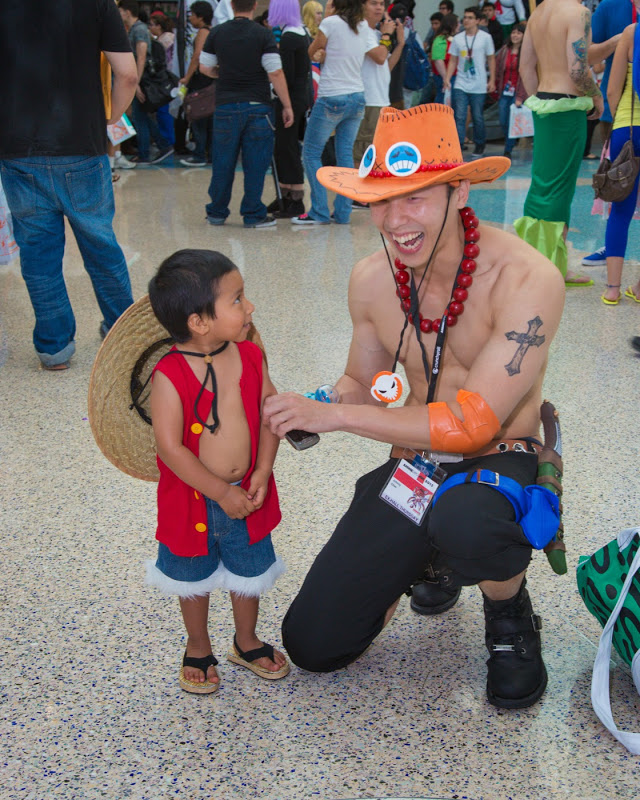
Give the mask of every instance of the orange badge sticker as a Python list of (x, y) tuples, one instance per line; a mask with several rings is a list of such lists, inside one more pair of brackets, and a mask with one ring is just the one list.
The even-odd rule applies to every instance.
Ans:
[(401, 397), (403, 392), (403, 383), (399, 374), (386, 371), (381, 371), (374, 376), (371, 389), (371, 393), (374, 398), (381, 402), (388, 403), (393, 403)]

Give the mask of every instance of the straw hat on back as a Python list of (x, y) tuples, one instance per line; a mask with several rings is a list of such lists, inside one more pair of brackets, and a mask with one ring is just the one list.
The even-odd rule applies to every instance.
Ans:
[[(89, 420), (96, 443), (108, 460), (128, 475), (148, 481), (159, 481), (159, 472), (157, 467), (155, 441), (151, 424), (150, 399), (151, 386), (150, 377), (156, 363), (173, 347), (174, 341), (158, 321), (153, 311), (147, 294), (126, 310), (110, 330), (97, 354), (90, 378), (88, 401)], [(259, 334), (253, 325), (247, 338), (264, 350)]]

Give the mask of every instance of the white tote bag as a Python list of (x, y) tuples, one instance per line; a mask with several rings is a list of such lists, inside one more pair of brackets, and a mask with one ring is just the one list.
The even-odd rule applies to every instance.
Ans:
[(517, 107), (514, 102), (510, 108), (508, 138), (515, 139), (534, 136), (534, 128), (532, 111), (528, 107), (524, 106)]

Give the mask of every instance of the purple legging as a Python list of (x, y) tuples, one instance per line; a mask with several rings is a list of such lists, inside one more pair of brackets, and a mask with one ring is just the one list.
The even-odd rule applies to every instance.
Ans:
[[(607, 222), (605, 241), (606, 253), (608, 257), (624, 257), (626, 252), (629, 226), (635, 210), (637, 202), (639, 175), (636, 179), (632, 192), (622, 201), (612, 203), (610, 215)], [(625, 142), (629, 141), (629, 127), (612, 130), (610, 142), (610, 158), (612, 163), (620, 152)], [(633, 142), (635, 153), (640, 155), (640, 126), (633, 126)]]

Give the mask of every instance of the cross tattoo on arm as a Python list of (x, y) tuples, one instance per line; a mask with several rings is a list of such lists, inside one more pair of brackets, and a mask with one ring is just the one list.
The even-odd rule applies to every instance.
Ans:
[(528, 329), (526, 333), (522, 332), (510, 331), (505, 334), (506, 338), (517, 342), (519, 346), (511, 361), (504, 366), (507, 372), (510, 377), (516, 374), (519, 374), (522, 361), (530, 346), (539, 347), (544, 343), (546, 336), (536, 336), (538, 329), (544, 324), (538, 315), (536, 317), (528, 321)]

